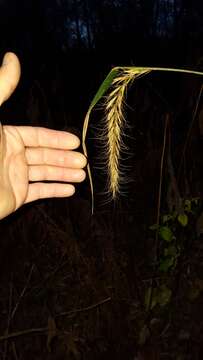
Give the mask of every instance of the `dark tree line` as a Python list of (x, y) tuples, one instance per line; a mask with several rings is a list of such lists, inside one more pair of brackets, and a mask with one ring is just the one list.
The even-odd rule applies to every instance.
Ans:
[(183, 44), (187, 47), (201, 47), (201, 42), (203, 35), (203, 6), (201, 0), (192, 1), (182, 0), (149, 0), (145, 1), (135, 0), (49, 0), (40, 1), (38, 0), (33, 1), (25, 0), (9, 0), (0, 2), (1, 31), (3, 40), (1, 35), (1, 47), (11, 43), (21, 47), (25, 46), (29, 51), (33, 48), (42, 50), (54, 46), (65, 53), (74, 48), (115, 52), (118, 54), (123, 51), (127, 51), (133, 62), (136, 58), (135, 53), (139, 51), (151, 42), (169, 42), (167, 41)]
[[(9, 50), (14, 51), (19, 55), (23, 69), (22, 84), (27, 90), (35, 80), (39, 81), (41, 87), (47, 87), (46, 93), (53, 91), (51, 104), (62, 96), (64, 103), (72, 104), (73, 108), (83, 112), (87, 109), (87, 105), (96, 89), (110, 68), (116, 65), (146, 65), (177, 67), (183, 66), (201, 69), (202, 65), (203, 13), (202, 0), (189, 1), (185, 0), (86, 0), (1, 0), (0, 5), (0, 55)], [(65, 96), (76, 100), (70, 102), (64, 98)], [(74, 104), (80, 102), (80, 109)]]

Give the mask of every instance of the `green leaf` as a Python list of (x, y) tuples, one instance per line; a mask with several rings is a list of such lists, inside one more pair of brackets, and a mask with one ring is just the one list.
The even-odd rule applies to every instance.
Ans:
[(163, 272), (167, 272), (174, 264), (175, 259), (173, 258), (175, 257), (168, 257), (160, 261), (159, 270)]
[(164, 256), (168, 256), (175, 257), (177, 256), (178, 251), (175, 245), (170, 245), (169, 247), (164, 249)]
[(111, 85), (114, 79), (118, 74), (119, 72), (119, 68), (116, 67), (111, 70), (102, 83), (94, 97), (90, 105), (90, 108), (93, 108), (107, 91)]
[(177, 220), (178, 218), (178, 222), (184, 227), (187, 226), (188, 222), (188, 217), (184, 212), (183, 214), (179, 214)]
[(186, 198), (184, 206), (185, 210), (185, 211), (190, 212), (191, 212), (191, 200), (187, 199)]
[(170, 301), (172, 293), (171, 289), (170, 289), (164, 284), (160, 286), (158, 290), (157, 297), (157, 302), (158, 302), (160, 306), (163, 306), (167, 305)]
[(159, 234), (162, 239), (168, 242), (171, 242), (172, 241), (174, 237), (172, 232), (170, 228), (166, 226), (161, 226), (159, 230)]

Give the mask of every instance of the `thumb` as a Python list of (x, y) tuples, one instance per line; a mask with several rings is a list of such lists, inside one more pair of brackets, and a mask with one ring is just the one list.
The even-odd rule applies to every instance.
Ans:
[(3, 102), (7, 100), (11, 95), (17, 86), (20, 78), (21, 69), (20, 68), (20, 63), (18, 58), (14, 53), (10, 52), (9, 52), (4, 55), (2, 65), (0, 68), (0, 106), (1, 106)]

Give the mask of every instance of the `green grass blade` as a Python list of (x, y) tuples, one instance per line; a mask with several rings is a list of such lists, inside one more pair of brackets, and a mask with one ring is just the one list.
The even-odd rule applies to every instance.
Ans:
[(93, 99), (90, 105), (91, 108), (93, 108), (98, 102), (102, 97), (108, 90), (112, 83), (114, 79), (118, 74), (119, 72), (119, 68), (117, 67), (111, 70), (105, 79), (102, 83)]

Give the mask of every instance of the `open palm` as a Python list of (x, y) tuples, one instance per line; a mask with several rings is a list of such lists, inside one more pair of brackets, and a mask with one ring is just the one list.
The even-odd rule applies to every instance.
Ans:
[[(45, 128), (26, 126), (1, 126), (0, 181), (0, 219), (14, 211), (24, 204), (42, 198), (72, 196), (76, 188), (71, 183), (83, 181), (85, 177), (85, 173), (82, 168), (86, 166), (86, 158), (81, 153), (73, 151), (79, 146), (80, 142), (76, 136), (70, 133), (62, 131), (58, 131)], [(10, 77), (13, 64), (16, 60), (15, 55), (11, 54), (10, 62), (6, 63), (2, 72), (0, 68), (0, 101), (1, 103), (10, 96), (16, 85), (13, 83), (16, 75), (14, 70), (12, 80)], [(47, 179), (50, 182), (42, 182)], [(7, 81), (4, 80), (7, 76)]]

